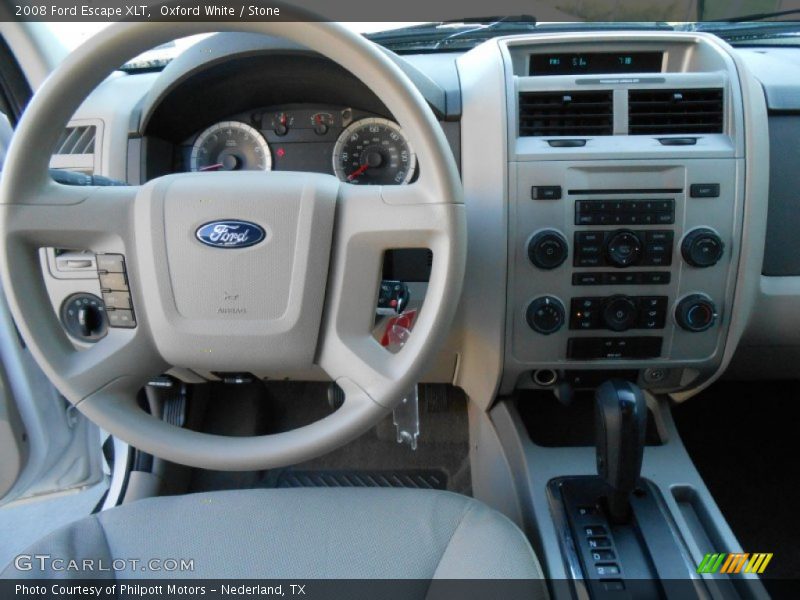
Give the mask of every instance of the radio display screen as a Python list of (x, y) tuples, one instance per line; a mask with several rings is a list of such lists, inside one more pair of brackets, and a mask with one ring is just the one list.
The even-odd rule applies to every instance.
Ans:
[(534, 76), (560, 75), (599, 74), (650, 73), (662, 72), (663, 52), (603, 52), (601, 53), (552, 53), (534, 54), (530, 55), (529, 75)]

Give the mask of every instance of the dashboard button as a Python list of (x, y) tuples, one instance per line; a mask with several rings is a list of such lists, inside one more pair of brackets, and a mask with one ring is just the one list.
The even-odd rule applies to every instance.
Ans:
[(594, 267), (601, 266), (602, 262), (600, 257), (576, 257), (575, 265), (581, 267)]
[(690, 185), (690, 197), (695, 198), (715, 198), (720, 196), (720, 184), (716, 183), (699, 183)]
[(660, 212), (655, 214), (654, 224), (662, 225), (669, 224), (674, 224), (674, 212)]
[(682, 299), (678, 304), (675, 311), (675, 318), (679, 326), (686, 331), (695, 332), (702, 332), (708, 330), (715, 322), (717, 317), (716, 308), (712, 300), (706, 296), (701, 294), (692, 294)]
[(608, 299), (605, 304), (603, 310), (603, 319), (607, 328), (613, 331), (626, 331), (636, 324), (638, 316), (638, 309), (635, 302), (630, 298), (626, 296), (615, 296)]
[(673, 231), (648, 231), (646, 234), (646, 238), (648, 243), (667, 243), (671, 244), (673, 237)]
[(565, 310), (563, 304), (556, 298), (549, 296), (543, 296), (533, 300), (528, 307), (526, 314), (526, 319), (530, 327), (535, 331), (544, 335), (549, 335), (556, 332), (563, 326), (565, 319)]
[(659, 285), (666, 284), (670, 283), (671, 277), (671, 273), (667, 271), (663, 271), (659, 272), (650, 272), (642, 274), (642, 284), (652, 284)]
[(534, 265), (539, 268), (548, 270), (553, 269), (561, 265), (566, 259), (568, 255), (568, 244), (566, 239), (558, 231), (552, 230), (547, 230), (538, 233), (532, 238), (528, 246), (528, 254), (529, 258)]
[(589, 244), (601, 243), (603, 239), (603, 234), (596, 232), (576, 232), (576, 241), (578, 245)]
[(99, 276), (100, 287), (104, 290), (119, 291), (128, 291), (127, 281), (124, 273), (101, 273)]
[(126, 292), (105, 292), (103, 295), (103, 302), (107, 308), (122, 309), (132, 309), (130, 294)]
[(561, 186), (533, 186), (531, 189), (531, 197), (535, 200), (557, 200), (562, 198), (562, 190)]
[(626, 267), (635, 264), (638, 260), (642, 251), (642, 244), (638, 237), (633, 232), (624, 230), (613, 233), (609, 238), (606, 248), (607, 257), (612, 264), (619, 267)]
[(599, 273), (574, 273), (572, 280), (573, 285), (601, 285), (604, 281), (603, 274)]
[(112, 273), (123, 273), (125, 272), (123, 255), (117, 254), (97, 254), (96, 257), (97, 270)]
[(687, 233), (681, 245), (681, 252), (685, 261), (692, 266), (700, 268), (710, 267), (716, 264), (721, 258), (724, 252), (724, 244), (720, 237), (712, 230), (707, 228), (698, 228)]
[(109, 325), (110, 327), (125, 328), (133, 328), (137, 325), (131, 310), (109, 310), (107, 312)]

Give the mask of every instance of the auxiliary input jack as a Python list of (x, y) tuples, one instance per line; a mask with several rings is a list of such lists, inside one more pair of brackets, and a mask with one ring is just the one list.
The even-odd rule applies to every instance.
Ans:
[(542, 387), (550, 387), (556, 383), (558, 379), (558, 373), (551, 369), (540, 369), (533, 372), (532, 376), (533, 382)]

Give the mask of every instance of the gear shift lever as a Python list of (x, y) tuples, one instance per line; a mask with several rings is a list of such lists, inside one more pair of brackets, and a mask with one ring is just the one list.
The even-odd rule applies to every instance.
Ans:
[(609, 485), (608, 505), (609, 515), (612, 521), (622, 523), (627, 521), (629, 514), (629, 497), (635, 486), (640, 474), (644, 447), (647, 412), (646, 402), (642, 390), (633, 383), (622, 380), (610, 380), (599, 386), (595, 393), (596, 405), (595, 411), (597, 467), (599, 476)]

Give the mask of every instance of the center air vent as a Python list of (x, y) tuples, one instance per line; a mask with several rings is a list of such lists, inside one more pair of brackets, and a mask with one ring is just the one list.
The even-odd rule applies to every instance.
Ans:
[(613, 96), (611, 91), (582, 91), (578, 92), (525, 92), (519, 94), (519, 136), (601, 136), (613, 134)]
[(723, 133), (723, 89), (712, 89), (652, 90), (633, 89), (629, 90), (629, 134), (702, 134)]

